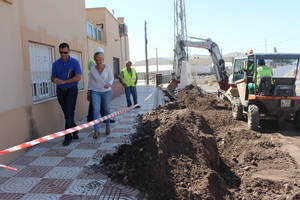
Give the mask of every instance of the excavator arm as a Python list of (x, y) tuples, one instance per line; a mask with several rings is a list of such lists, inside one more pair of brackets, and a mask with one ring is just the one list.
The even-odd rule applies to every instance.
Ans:
[(219, 48), (217, 44), (210, 39), (202, 39), (196, 38), (200, 40), (201, 41), (193, 41), (187, 40), (181, 41), (179, 45), (183, 45), (180, 47), (190, 47), (207, 49), (209, 52), (213, 62), (213, 67), (215, 72), (216, 80), (218, 81), (220, 89), (224, 91), (225, 91), (230, 87), (228, 83), (228, 76), (225, 69), (225, 63)]

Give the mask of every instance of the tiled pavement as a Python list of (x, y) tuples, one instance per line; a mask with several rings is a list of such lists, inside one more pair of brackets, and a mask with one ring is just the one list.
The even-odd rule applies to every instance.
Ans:
[[(82, 130), (79, 135), (80, 139), (72, 141), (71, 145), (63, 148), (62, 143), (63, 137), (36, 146), (30, 149), (23, 155), (9, 165), (18, 168), (17, 172), (0, 169), (0, 199), (11, 200), (73, 200), (127, 200), (142, 199), (141, 194), (137, 190), (115, 183), (108, 178), (105, 174), (101, 173), (99, 168), (93, 164), (98, 164), (105, 154), (114, 152), (117, 145), (124, 143), (130, 143), (128, 135), (133, 133), (136, 116), (141, 113), (147, 112), (157, 105), (162, 103), (162, 93), (153, 86), (138, 86), (138, 96), (139, 102), (155, 90), (155, 94), (140, 109), (136, 109), (115, 118), (117, 123), (111, 124), (112, 133), (108, 136), (104, 136), (104, 126), (102, 123), (102, 136), (95, 141), (92, 137), (92, 128)], [(115, 98), (112, 102), (112, 111), (120, 110), (125, 107), (125, 95)]]

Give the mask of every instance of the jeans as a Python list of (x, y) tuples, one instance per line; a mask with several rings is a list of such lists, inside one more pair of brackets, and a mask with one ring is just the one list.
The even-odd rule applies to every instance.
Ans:
[[(65, 120), (65, 129), (71, 128), (76, 126), (76, 124), (74, 120), (75, 110), (78, 92), (78, 90), (77, 86), (73, 86), (75, 87), (65, 88), (57, 88), (57, 95), (58, 101), (61, 107), (64, 114)], [(65, 140), (70, 140), (72, 139), (72, 135), (71, 134), (67, 134), (66, 136), (65, 134)], [(78, 131), (77, 131), (72, 134), (74, 135), (78, 134)]]
[[(87, 118), (87, 122), (89, 122), (94, 120), (93, 113), (93, 105), (92, 100), (90, 100), (89, 105)], [(103, 104), (101, 104), (100, 111), (101, 118), (102, 117), (106, 116), (105, 115), (104, 111)]]
[[(110, 89), (109, 91), (103, 92), (101, 92), (91, 91), (91, 97), (93, 108), (93, 116), (94, 120), (99, 118), (100, 116), (100, 109), (103, 105), (103, 111), (105, 116), (109, 114), (110, 114), (110, 109), (112, 97), (112, 92)], [(95, 132), (99, 132), (100, 128), (99, 124), (95, 124), (97, 125), (94, 125), (94, 130)], [(110, 120), (106, 120), (106, 125), (108, 128), (110, 124)]]
[(128, 86), (130, 87), (125, 87), (125, 93), (127, 102), (127, 106), (129, 107), (132, 106), (130, 95), (132, 94), (134, 105), (137, 104), (137, 93), (136, 86)]

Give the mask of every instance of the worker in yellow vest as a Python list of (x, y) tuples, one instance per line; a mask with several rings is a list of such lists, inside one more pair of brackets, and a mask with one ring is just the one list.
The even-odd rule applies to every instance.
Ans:
[(262, 77), (271, 77), (273, 76), (273, 72), (271, 67), (267, 66), (266, 67), (265, 60), (261, 59), (259, 60), (258, 61), (257, 74), (256, 81), (256, 85), (258, 88)]
[[(132, 62), (131, 61), (127, 61), (126, 64), (126, 68), (124, 68), (121, 72), (120, 78), (119, 79), (122, 85), (123, 85), (125, 89), (125, 93), (128, 107), (132, 106), (131, 97), (132, 94), (134, 105), (138, 104), (137, 103), (137, 92), (136, 87), (137, 81), (138, 79), (137, 74), (135, 69), (130, 66), (132, 66)], [(140, 106), (136, 106), (136, 108), (140, 108)]]

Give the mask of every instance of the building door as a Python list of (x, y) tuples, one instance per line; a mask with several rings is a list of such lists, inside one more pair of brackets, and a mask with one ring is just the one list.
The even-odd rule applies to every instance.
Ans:
[(71, 49), (70, 54), (70, 56), (73, 58), (77, 59), (77, 60), (79, 63), (82, 70), (82, 75), (81, 79), (78, 84), (78, 89), (80, 90), (84, 89), (84, 80), (83, 76), (84, 66), (82, 66), (82, 58), (81, 60), (82, 56), (81, 53), (80, 53), (76, 51), (72, 51)]
[(120, 72), (120, 59), (115, 57), (113, 57), (113, 63), (114, 67), (113, 65), (114, 71), (114, 78), (117, 78), (119, 76)]

